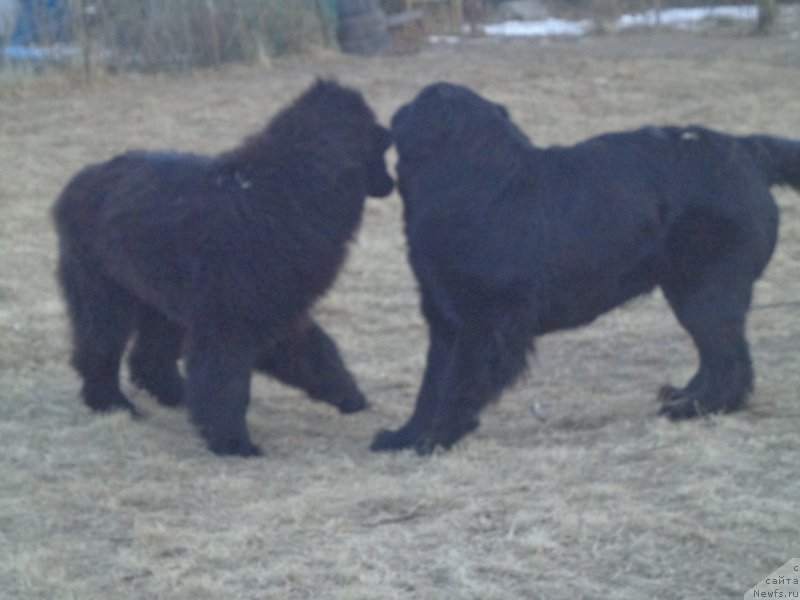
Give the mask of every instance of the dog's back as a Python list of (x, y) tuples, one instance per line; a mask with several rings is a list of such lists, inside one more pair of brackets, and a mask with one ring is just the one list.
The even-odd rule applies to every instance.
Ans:
[[(185, 190), (190, 183), (203, 184), (199, 179), (209, 161), (205, 157), (189, 154), (162, 152), (131, 151), (117, 156), (107, 161), (87, 166), (72, 178), (53, 205), (53, 217), (60, 235), (65, 240), (80, 236), (86, 237), (96, 225), (95, 221), (101, 213), (124, 209), (141, 211), (149, 209), (144, 203), (150, 198), (162, 202), (174, 194), (169, 193), (176, 190)], [(72, 228), (80, 229), (72, 232)]]
[[(768, 187), (774, 185), (788, 185), (800, 190), (800, 140), (765, 135), (735, 136), (698, 126), (670, 126), (660, 127), (650, 126), (633, 131), (604, 134), (569, 147), (555, 147), (544, 151), (555, 154), (561, 170), (566, 169), (565, 175), (576, 175), (568, 172), (570, 163), (594, 169), (598, 185), (611, 184), (617, 186), (637, 183), (640, 178), (644, 184), (660, 186), (667, 182), (674, 186), (684, 185), (698, 187), (702, 179), (714, 186), (722, 186), (732, 178), (751, 177), (754, 183)], [(573, 178), (569, 186), (574, 186), (576, 182)]]

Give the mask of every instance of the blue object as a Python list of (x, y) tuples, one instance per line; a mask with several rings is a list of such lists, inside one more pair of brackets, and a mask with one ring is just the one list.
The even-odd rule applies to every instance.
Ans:
[(39, 43), (67, 42), (70, 36), (68, 0), (18, 0), (20, 9), (19, 16), (11, 40), (11, 47)]

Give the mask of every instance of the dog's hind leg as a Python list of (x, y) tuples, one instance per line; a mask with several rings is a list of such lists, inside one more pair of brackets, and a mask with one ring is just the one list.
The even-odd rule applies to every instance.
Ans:
[(368, 403), (345, 364), (333, 339), (314, 320), (306, 319), (292, 335), (277, 342), (275, 346), (257, 361), (256, 368), (273, 376), (285, 383), (299, 388), (307, 392), (310, 397), (326, 402), (336, 407), (343, 413), (351, 413), (365, 409)]
[(180, 355), (184, 333), (182, 328), (168, 319), (153, 307), (140, 304), (136, 312), (136, 337), (128, 359), (131, 379), (135, 384), (151, 393), (164, 406), (177, 406), (183, 402), (183, 394), (184, 382), (177, 368), (177, 361)]
[(661, 286), (679, 321), (690, 334), (698, 351), (700, 363), (697, 373), (685, 388), (679, 389), (668, 387), (662, 389), (660, 396), (662, 403), (660, 413), (674, 420), (690, 418), (704, 414), (734, 411), (742, 407), (753, 388), (753, 370), (745, 333), (746, 314), (750, 304), (753, 281), (744, 277), (745, 271), (738, 268), (737, 261), (731, 260), (710, 269), (700, 281), (691, 286), (676, 282)]
[(96, 411), (105, 411), (125, 409), (136, 415), (137, 411), (119, 388), (119, 372), (121, 357), (133, 327), (133, 316), (134, 298), (120, 287), (97, 272), (66, 256), (61, 257), (58, 267), (58, 275), (64, 295), (72, 327), (73, 339), (72, 364), (83, 380), (82, 396), (86, 405)]

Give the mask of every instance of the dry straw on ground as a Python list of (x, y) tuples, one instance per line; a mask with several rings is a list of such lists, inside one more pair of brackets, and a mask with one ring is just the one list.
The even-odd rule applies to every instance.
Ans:
[(264, 378), (255, 379), (249, 426), (267, 456), (257, 460), (221, 459), (205, 451), (183, 413), (160, 408), (144, 394), (126, 387), (148, 418), (91, 415), (78, 401), (78, 381), (69, 368), (66, 322), (53, 278), (55, 242), (48, 216), (49, 205), (70, 175), (81, 166), (132, 146), (215, 152), (233, 144), (305, 87), (315, 74), (331, 74), (363, 90), (384, 121), (422, 85), (441, 78), (464, 83), (505, 104), (538, 144), (568, 143), (600, 132), (652, 123), (699, 123), (733, 132), (758, 131), (800, 137), (800, 43), (788, 37), (761, 39), (639, 34), (550, 44), (480, 40), (403, 57), (291, 59), (267, 71), (236, 71), (174, 79), (116, 79), (85, 88), (34, 86), (0, 93), (0, 440), (0, 599), (397, 599), (735, 598), (798, 552), (800, 537), (800, 397), (800, 197), (786, 190), (776, 192), (783, 210), (780, 245), (757, 291), (749, 329), (758, 380), (750, 410), (726, 417), (672, 425), (656, 417), (655, 391), (661, 383), (683, 381), (695, 366), (690, 344), (657, 295), (633, 303), (583, 329), (544, 338), (528, 378), (486, 415), (481, 430), (452, 451), (421, 459), (411, 454), (374, 455), (366, 449), (376, 428), (400, 425), (410, 411), (421, 373), (425, 340), (413, 281), (405, 262), (399, 198), (371, 202), (345, 273), (317, 311), (336, 337), (373, 403), (373, 411), (346, 418)]

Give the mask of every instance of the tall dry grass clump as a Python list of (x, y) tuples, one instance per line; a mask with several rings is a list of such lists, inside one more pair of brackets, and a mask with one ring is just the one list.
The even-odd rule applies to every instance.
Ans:
[(93, 23), (85, 29), (88, 36), (95, 37), (106, 55), (108, 64), (115, 70), (180, 71), (196, 67), (218, 66), (225, 63), (262, 61), (269, 57), (304, 51), (328, 44), (327, 27), (319, 0), (297, 0), (290, 2), (279, 0), (146, 0), (134, 3), (123, 0), (103, 0), (91, 16)]
[[(316, 47), (323, 47), (332, 44), (331, 32), (335, 26), (331, 0), (161, 0), (70, 0), (59, 6), (66, 14), (61, 16), (67, 44), (76, 49), (69, 53), (71, 60), (49, 61), (49, 65), (67, 66), (80, 64), (87, 73), (100, 69), (116, 72), (128, 71), (151, 72), (183, 72), (193, 68), (212, 67), (234, 62), (254, 63), (285, 54), (304, 52)], [(53, 15), (45, 0), (33, 0), (33, 16), (39, 31), (49, 31), (45, 21)], [(39, 44), (46, 46), (51, 42), (40, 34)]]

